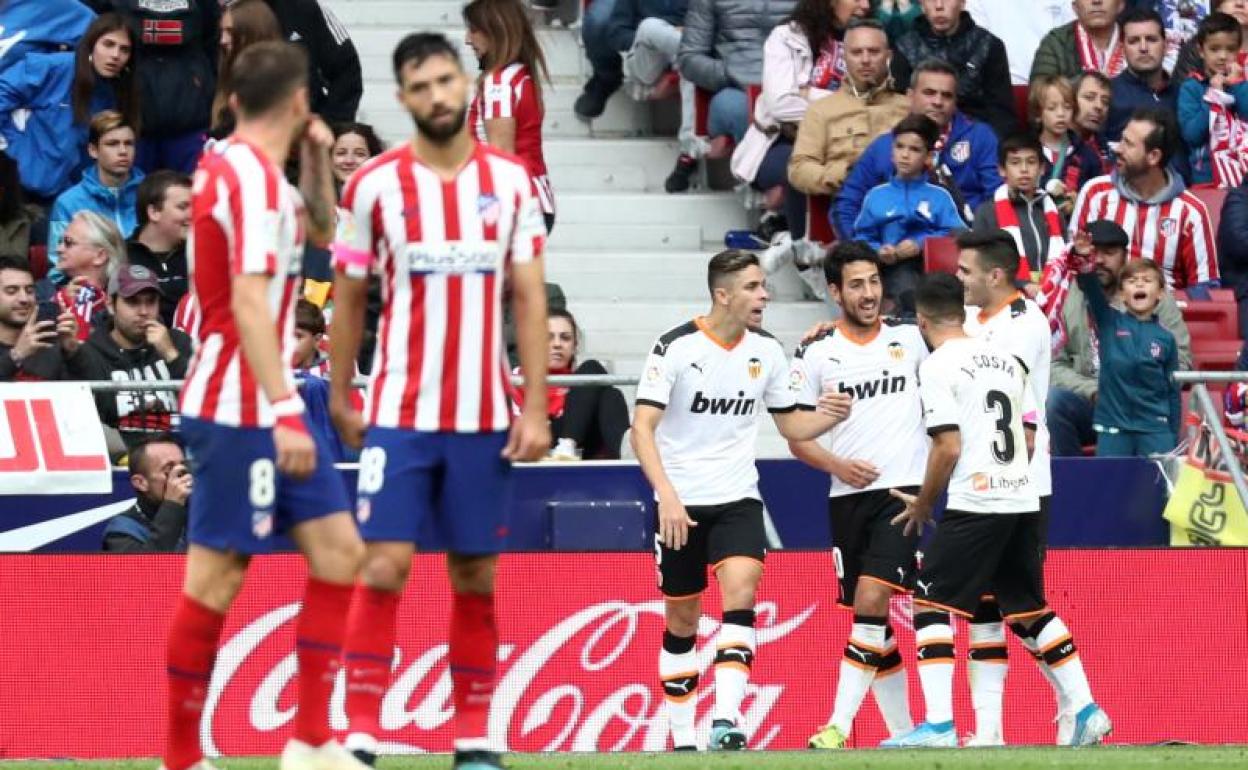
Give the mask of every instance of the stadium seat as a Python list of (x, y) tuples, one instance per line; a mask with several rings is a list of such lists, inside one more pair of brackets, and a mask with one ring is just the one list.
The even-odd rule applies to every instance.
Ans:
[(1239, 331), (1238, 306), (1232, 289), (1220, 288), (1209, 290), (1209, 300), (1192, 300), (1184, 290), (1174, 291), (1175, 298), (1182, 311), (1183, 317), (1194, 339), (1198, 338), (1214, 340), (1234, 341), (1238, 343)]
[(924, 241), (924, 269), (925, 273), (942, 272), (956, 275), (958, 251), (955, 238), (948, 236), (931, 236)]
[(832, 202), (830, 196), (820, 195), (807, 195), (806, 230), (807, 238), (828, 248), (838, 240), (829, 220), (829, 216)]
[(37, 281), (45, 277), (50, 267), (48, 259), (47, 249), (46, 245), (36, 245), (30, 247), (28, 255), (28, 261), (35, 280)]
[(1205, 204), (1210, 216), (1210, 227), (1216, 238), (1220, 222), (1222, 209), (1228, 190), (1212, 187), (1195, 187), (1191, 189), (1193, 194)]
[(711, 99), (713, 95), (708, 91), (701, 88), (695, 88), (695, 101), (694, 132), (696, 136), (706, 138), (709, 134), (709, 108)]
[(755, 104), (757, 100), (761, 95), (761, 84), (748, 84), (745, 89), (747, 100), (747, 113), (752, 119), (754, 112)]
[(1028, 128), (1028, 112), (1029, 86), (1025, 85), (1015, 85), (1012, 87), (1014, 100), (1014, 110), (1020, 126), (1024, 130)]

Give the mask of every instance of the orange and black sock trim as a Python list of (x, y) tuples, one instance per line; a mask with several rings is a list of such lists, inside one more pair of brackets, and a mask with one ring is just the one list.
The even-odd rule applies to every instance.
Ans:
[[(669, 701), (678, 702), (686, 701), (696, 697), (699, 683), (699, 672), (695, 669), (690, 671), (681, 672), (661, 677), (661, 682), (665, 696)], [(673, 655), (682, 655), (693, 652), (696, 636), (682, 637), (678, 636), (669, 631), (665, 631), (663, 637), (663, 650)]]
[[(973, 637), (967, 657), (971, 660), (979, 662), (1008, 662), (1008, 650), (1004, 638), (999, 641), (975, 641)], [(969, 621), (972, 626), (979, 625), (999, 624), (1003, 623), (1001, 611), (998, 603), (994, 597), (988, 596), (982, 598), (975, 613)]]
[[(1037, 654), (1051, 669), (1056, 668), (1078, 656), (1078, 651), (1071, 634), (1067, 633), (1039, 649)], [(1055, 613), (1049, 612), (1041, 617), (1033, 626), (1032, 632), (1038, 640), (1046, 625), (1056, 619)]]
[(940, 612), (924, 612), (915, 616), (914, 625), (917, 638), (922, 639), (928, 635), (919, 633), (925, 629), (935, 626), (943, 626), (949, 630), (949, 636), (935, 636), (917, 645), (916, 654), (919, 665), (934, 663), (946, 663), (953, 664), (955, 659), (955, 650), (952, 635), (951, 617), (948, 613)]

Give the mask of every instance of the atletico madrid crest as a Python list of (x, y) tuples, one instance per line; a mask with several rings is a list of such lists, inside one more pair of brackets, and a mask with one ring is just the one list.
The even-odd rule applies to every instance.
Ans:
[(497, 196), (490, 194), (484, 194), (478, 197), (478, 211), (484, 224), (488, 226), (493, 226), (497, 224), (501, 216), (501, 206)]

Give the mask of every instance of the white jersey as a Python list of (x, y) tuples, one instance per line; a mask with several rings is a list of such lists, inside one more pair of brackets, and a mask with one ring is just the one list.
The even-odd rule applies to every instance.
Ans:
[(657, 445), (663, 467), (683, 505), (716, 505), (747, 498), (760, 499), (755, 454), (759, 415), (765, 406), (771, 413), (796, 410), (796, 401), (788, 383), (788, 363), (780, 342), (765, 332), (749, 330), (731, 347), (714, 337), (701, 318), (668, 331), (658, 339), (648, 357), (637, 390), (637, 404), (665, 409), (656, 432)]
[(851, 416), (828, 432), (825, 446), (838, 457), (871, 462), (881, 473), (874, 483), (860, 490), (832, 475), (829, 497), (837, 497), (872, 490), (922, 484), (929, 444), (924, 425), (918, 378), (919, 365), (928, 357), (927, 347), (915, 325), (884, 321), (872, 336), (857, 339), (840, 326), (797, 348), (790, 370), (790, 382), (800, 408), (814, 408), (823, 390), (840, 390), (853, 398)]
[(1026, 373), (1022, 362), (1006, 351), (979, 339), (961, 338), (946, 342), (932, 353), (920, 367), (921, 390), (928, 433), (935, 435), (948, 430), (960, 431), (961, 452), (948, 484), (948, 509), (974, 513), (1025, 513), (1039, 510), (1039, 495), (1029, 473), (1022, 415), (1029, 402)]
[(998, 308), (980, 311), (976, 308), (968, 308), (965, 330), (968, 335), (981, 338), (1018, 358), (1026, 367), (1035, 411), (1024, 415), (1024, 421), (1035, 426), (1035, 447), (1031, 465), (1032, 478), (1040, 496), (1052, 495), (1051, 461), (1045, 404), (1050, 382), (1051, 354), (1051, 330), (1045, 313), (1032, 301), (1017, 292)]

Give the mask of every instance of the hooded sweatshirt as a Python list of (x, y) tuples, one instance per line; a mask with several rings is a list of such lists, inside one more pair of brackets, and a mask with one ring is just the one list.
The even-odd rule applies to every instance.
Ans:
[(1069, 234), (1072, 239), (1091, 222), (1106, 219), (1113, 221), (1125, 230), (1129, 237), (1128, 259), (1149, 258), (1161, 266), (1169, 289), (1185, 289), (1194, 285), (1216, 282), (1219, 278), (1216, 240), (1212, 229), (1210, 215), (1204, 203), (1188, 190), (1181, 176), (1167, 168), (1165, 185), (1150, 198), (1144, 199), (1116, 172), (1090, 180), (1080, 192), (1071, 217)]
[(129, 177), (119, 188), (106, 187), (100, 178), (97, 165), (93, 165), (84, 173), (81, 181), (58, 196), (49, 214), (48, 259), (54, 266), (58, 259), (57, 248), (66, 227), (77, 213), (86, 210), (101, 214), (115, 223), (123, 238), (127, 238), (135, 228), (137, 220), (137, 190), (144, 176), (137, 168), (133, 169)]

